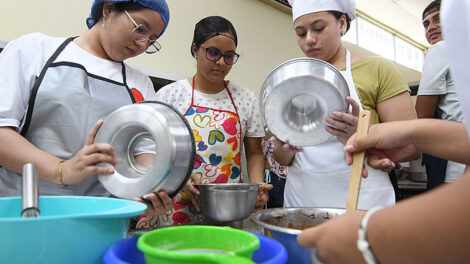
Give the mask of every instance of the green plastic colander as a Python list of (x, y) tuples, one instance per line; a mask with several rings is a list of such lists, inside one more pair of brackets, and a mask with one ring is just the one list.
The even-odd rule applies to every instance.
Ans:
[(248, 232), (228, 227), (196, 225), (168, 227), (159, 229), (143, 234), (138, 240), (137, 247), (144, 253), (145, 257), (146, 263), (169, 263), (173, 264), (186, 263), (205, 264), (228, 263), (255, 263), (251, 259), (254, 251), (259, 248), (260, 242), (256, 236)]

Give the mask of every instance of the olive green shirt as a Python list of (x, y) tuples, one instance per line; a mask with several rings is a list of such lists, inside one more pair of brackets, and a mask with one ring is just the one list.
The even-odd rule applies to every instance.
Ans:
[(377, 103), (384, 101), (394, 96), (410, 90), (406, 82), (401, 74), (393, 63), (386, 59), (381, 57), (365, 57), (355, 62), (351, 65), (353, 78), (359, 98), (364, 109), (371, 111), (371, 124), (381, 123), (377, 111)]

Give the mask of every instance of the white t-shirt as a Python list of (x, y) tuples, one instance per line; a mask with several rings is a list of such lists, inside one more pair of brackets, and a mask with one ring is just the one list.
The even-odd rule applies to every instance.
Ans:
[[(65, 39), (47, 36), (41, 33), (31, 33), (9, 42), (0, 55), (0, 127), (8, 126), (19, 128), (27, 107), (32, 87), (34, 83), (47, 61)], [(89, 73), (122, 83), (122, 64), (100, 58), (89, 53), (78, 46), (72, 41), (63, 51), (55, 61), (67, 61), (79, 63), (84, 66)], [(126, 64), (126, 80), (130, 89), (135, 88), (140, 92), (145, 100), (155, 100), (155, 92), (149, 77), (138, 70)]]
[(452, 121), (463, 122), (463, 114), (452, 76), (449, 70), (449, 66), (444, 46), (444, 41), (440, 41), (431, 46), (427, 52), (423, 66), (423, 70), (418, 91), (418, 96), (425, 95), (439, 95), (439, 99), (437, 107), (438, 113), (442, 119)]
[[(470, 76), (469, 72), (470, 66), (470, 11), (470, 1), (452, 0), (447, 0), (442, 2), (441, 13), (441, 25), (446, 38), (445, 46), (447, 53), (451, 69), (454, 76), (458, 94), (463, 108), (465, 119), (470, 121), (470, 91), (469, 87), (470, 81)], [(467, 130), (470, 134), (470, 123), (466, 122)]]
[[(426, 55), (423, 67), (423, 70), (418, 91), (418, 96), (429, 95), (439, 95), (439, 100), (437, 106), (437, 111), (441, 118), (441, 119), (450, 121), (463, 122), (464, 118), (461, 106), (450, 70), (445, 48), (445, 41), (439, 41), (430, 47)], [(450, 182), (459, 178), (464, 172), (466, 165), (452, 161), (448, 161), (446, 172), (446, 182)]]
[[(463, 106), (464, 120), (470, 120), (470, 106), (469, 102), (470, 94), (468, 87), (470, 82), (470, 76), (468, 70), (470, 66), (469, 57), (470, 59), (470, 53), (469, 49), (470, 41), (470, 1), (452, 0), (447, 0), (442, 2), (441, 13), (441, 21), (442, 29), (446, 38), (444, 45), (447, 52), (447, 56), (453, 76), (454, 76), (460, 103)], [(467, 128), (467, 132), (470, 132), (470, 124), (465, 121)]]
[[(240, 118), (242, 129), (242, 139), (245, 137), (264, 137), (264, 130), (261, 117), (258, 100), (253, 91), (235, 84), (229, 82), (228, 86)], [(173, 106), (184, 115), (191, 104), (192, 92), (192, 87), (187, 78), (164, 86), (157, 93), (157, 100)], [(205, 94), (194, 90), (194, 104), (200, 106), (208, 107), (227, 111), (236, 112), (228, 93), (225, 89), (217, 94)]]

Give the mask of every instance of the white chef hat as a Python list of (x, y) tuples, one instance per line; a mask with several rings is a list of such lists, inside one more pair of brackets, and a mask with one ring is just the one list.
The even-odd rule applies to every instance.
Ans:
[(347, 14), (351, 20), (355, 19), (355, 12), (356, 0), (287, 0), (292, 7), (293, 19), (294, 22), (298, 17), (311, 13), (325, 11), (338, 11)]

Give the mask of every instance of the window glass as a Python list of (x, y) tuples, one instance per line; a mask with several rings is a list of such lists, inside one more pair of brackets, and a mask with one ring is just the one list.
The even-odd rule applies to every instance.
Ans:
[(396, 57), (396, 62), (421, 72), (423, 64), (424, 56), (423, 51), (406, 41), (398, 37), (395, 37)]
[(390, 60), (395, 60), (394, 36), (390, 33), (371, 23), (363, 19), (358, 17), (357, 19), (358, 27), (358, 45)]
[(357, 45), (357, 19), (351, 21), (350, 28), (347, 32), (342, 38), (343, 41), (347, 41), (353, 44)]

